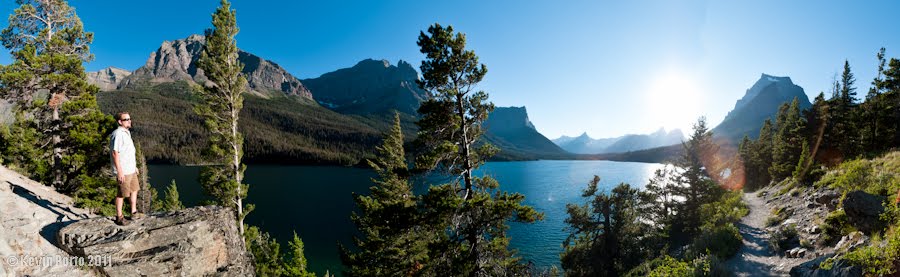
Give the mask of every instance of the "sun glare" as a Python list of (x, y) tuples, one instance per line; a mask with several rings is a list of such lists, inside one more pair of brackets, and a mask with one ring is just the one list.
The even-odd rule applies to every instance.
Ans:
[(669, 71), (657, 76), (649, 85), (645, 92), (647, 106), (648, 110), (645, 114), (647, 123), (656, 124), (652, 128), (664, 127), (668, 130), (679, 128), (685, 133), (689, 132), (692, 124), (701, 115), (700, 88), (697, 84), (696, 80), (687, 74), (674, 71)]

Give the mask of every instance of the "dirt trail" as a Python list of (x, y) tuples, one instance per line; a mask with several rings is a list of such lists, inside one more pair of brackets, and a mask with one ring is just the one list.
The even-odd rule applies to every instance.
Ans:
[(749, 208), (751, 212), (742, 219), (738, 226), (743, 239), (743, 245), (737, 254), (732, 258), (725, 262), (725, 267), (737, 276), (786, 276), (791, 268), (783, 268), (784, 259), (771, 252), (768, 242), (769, 236), (765, 229), (766, 220), (770, 214), (770, 210), (766, 207), (765, 202), (762, 198), (756, 196), (756, 193), (744, 193), (742, 198)]

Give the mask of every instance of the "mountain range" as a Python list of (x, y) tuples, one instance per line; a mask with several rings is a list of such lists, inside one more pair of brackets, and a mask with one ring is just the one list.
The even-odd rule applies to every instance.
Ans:
[[(314, 78), (300, 80), (273, 62), (241, 50), (238, 58), (244, 65), (243, 72), (248, 81), (248, 93), (239, 123), (245, 135), (245, 161), (257, 163), (360, 164), (370, 157), (374, 148), (380, 141), (381, 133), (389, 128), (395, 111), (401, 116), (401, 123), (407, 139), (413, 139), (416, 129), (417, 108), (432, 95), (417, 86), (418, 72), (408, 63), (400, 60), (395, 66), (385, 60), (366, 59), (349, 68), (339, 69)], [(207, 81), (196, 63), (205, 40), (203, 36), (193, 35), (184, 39), (165, 42), (151, 54), (144, 65), (132, 72), (114, 67), (87, 73), (89, 81), (102, 87), (97, 101), (105, 112), (129, 111), (136, 120), (134, 131), (148, 158), (153, 161), (191, 164), (201, 162), (199, 154), (205, 146), (202, 119), (193, 114), (191, 106), (196, 101), (190, 91), (190, 86)], [(572, 157), (538, 132), (528, 119), (526, 109), (499, 107), (490, 115), (483, 140), (501, 148), (495, 159), (510, 160)]]
[(675, 129), (668, 132), (663, 128), (651, 134), (631, 134), (613, 138), (606, 138), (594, 139), (588, 136), (586, 132), (579, 136), (575, 137), (562, 136), (552, 141), (566, 151), (577, 154), (595, 154), (618, 153), (628, 152), (678, 144), (684, 140), (684, 135), (680, 129)]
[[(416, 84), (420, 76), (410, 63), (400, 61), (395, 65), (385, 60), (366, 59), (348, 68), (338, 69), (315, 78), (298, 79), (274, 62), (241, 50), (238, 58), (245, 65), (243, 71), (248, 81), (248, 92), (240, 124), (245, 133), (245, 157), (249, 162), (268, 163), (359, 164), (371, 156), (372, 150), (380, 141), (381, 133), (389, 128), (395, 111), (400, 115), (404, 133), (409, 141), (415, 136), (418, 105), (432, 96)], [(191, 107), (196, 100), (190, 91), (192, 85), (205, 82), (206, 78), (196, 64), (205, 39), (198, 34), (183, 39), (163, 42), (157, 50), (151, 53), (145, 64), (133, 72), (112, 67), (87, 74), (89, 81), (101, 87), (102, 92), (98, 97), (101, 108), (108, 113), (125, 110), (132, 112), (134, 117), (149, 119), (135, 124), (136, 137), (141, 138), (148, 158), (156, 161), (186, 163), (198, 163), (204, 136), (201, 119), (194, 114)], [(660, 162), (676, 154), (678, 146), (685, 137), (681, 130), (666, 131), (662, 129), (650, 134), (634, 134), (611, 138), (594, 139), (586, 134), (576, 137), (561, 137), (552, 141), (543, 136), (529, 119), (526, 107), (497, 107), (485, 123), (483, 142), (489, 142), (501, 149), (494, 160), (557, 159), (604, 159)], [(746, 135), (756, 136), (763, 121), (776, 113), (780, 104), (798, 98), (802, 109), (811, 106), (802, 88), (792, 83), (791, 78), (763, 75), (736, 103), (735, 107), (713, 131), (719, 137), (734, 142)]]

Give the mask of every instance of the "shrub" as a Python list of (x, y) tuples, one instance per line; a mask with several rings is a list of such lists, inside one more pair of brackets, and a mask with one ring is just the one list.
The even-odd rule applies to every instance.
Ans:
[(896, 227), (882, 240), (876, 236), (868, 246), (858, 248), (846, 254), (844, 258), (852, 264), (861, 266), (867, 274), (878, 276), (886, 276), (897, 272), (900, 261), (900, 231)]
[(843, 209), (839, 209), (830, 213), (825, 219), (822, 225), (820, 225), (823, 235), (823, 241), (828, 244), (832, 243), (836, 240), (845, 235), (846, 235), (855, 230), (851, 224), (849, 224), (849, 220)]
[(709, 275), (710, 269), (710, 260), (707, 256), (702, 256), (690, 261), (682, 261), (666, 255), (661, 257), (645, 262), (627, 273), (625, 276), (649, 276), (653, 277), (660, 276), (684, 277), (695, 276), (704, 276)]
[(777, 230), (771, 234), (769, 241), (771, 247), (776, 253), (780, 253), (786, 250), (799, 246), (800, 244), (798, 233), (794, 224), (791, 224)]
[(695, 240), (694, 245), (694, 249), (700, 252), (706, 252), (716, 257), (723, 259), (727, 259), (737, 253), (742, 244), (742, 238), (737, 227), (730, 223), (723, 226), (717, 226), (710, 228), (704, 227), (700, 234)]

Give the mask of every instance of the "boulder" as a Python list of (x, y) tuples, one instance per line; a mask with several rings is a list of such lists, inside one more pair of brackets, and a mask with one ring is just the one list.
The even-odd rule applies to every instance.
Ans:
[(75, 256), (94, 258), (103, 263), (96, 268), (105, 275), (114, 276), (247, 276), (255, 274), (249, 254), (245, 251), (244, 240), (238, 231), (233, 210), (215, 206), (203, 206), (190, 208), (174, 212), (152, 214), (136, 220), (125, 226), (117, 226), (111, 218), (96, 218), (77, 221), (61, 229), (57, 234), (57, 241), (61, 249)]
[(862, 268), (848, 264), (845, 260), (839, 260), (835, 261), (831, 269), (827, 270), (820, 268), (820, 264), (829, 258), (833, 257), (833, 254), (828, 254), (793, 267), (789, 272), (790, 276), (797, 277), (830, 276), (852, 277), (859, 276), (863, 276)]
[(850, 223), (859, 230), (868, 233), (875, 231), (879, 231), (885, 227), (884, 222), (879, 218), (884, 211), (883, 203), (887, 198), (857, 190), (849, 193), (843, 201), (843, 207), (848, 217)]

